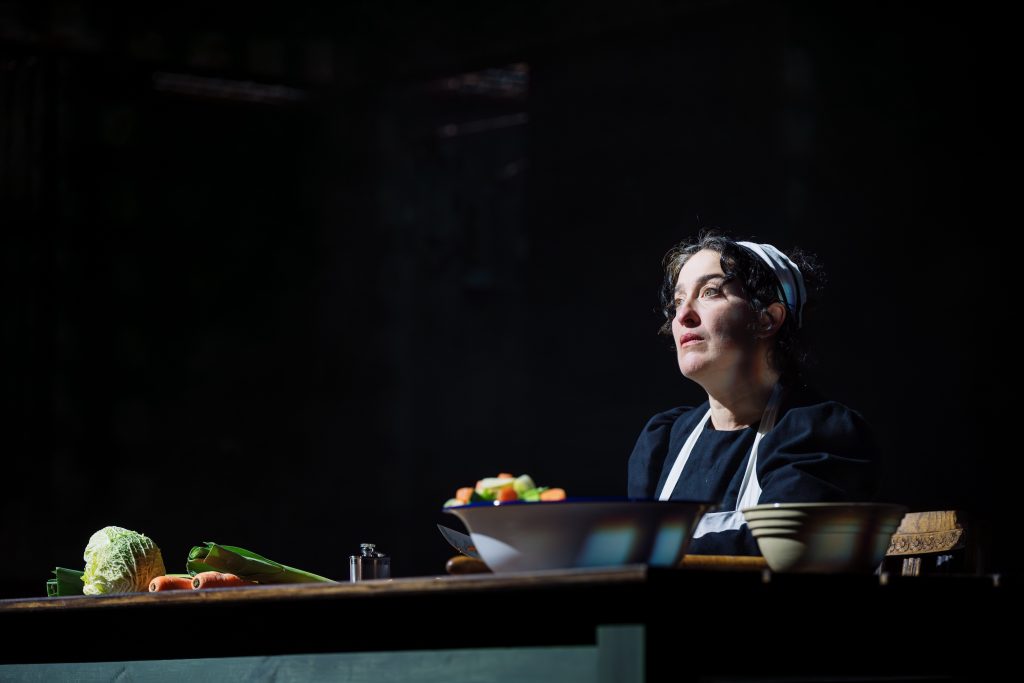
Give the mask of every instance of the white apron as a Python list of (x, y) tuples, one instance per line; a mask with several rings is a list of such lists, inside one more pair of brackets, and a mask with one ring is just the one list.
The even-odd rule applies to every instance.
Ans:
[[(763, 435), (772, 429), (775, 423), (782, 392), (780, 384), (776, 384), (764, 411), (747, 463), (734, 511), (706, 513), (701, 519), (693, 535), (696, 539), (708, 533), (739, 529), (746, 523), (740, 509), (758, 504), (762, 490), (757, 479), (756, 469), (758, 445)], [(659, 500), (669, 500), (695, 444), (711, 415), (710, 408), (688, 436), (670, 471), (663, 488), (658, 497)]]

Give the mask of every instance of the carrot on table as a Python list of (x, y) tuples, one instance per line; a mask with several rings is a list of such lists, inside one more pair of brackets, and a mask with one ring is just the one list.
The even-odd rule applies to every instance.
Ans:
[(475, 490), (471, 487), (462, 487), (457, 490), (455, 497), (458, 501), (465, 503), (470, 503), (472, 495)]
[(501, 502), (505, 502), (518, 500), (518, 495), (512, 486), (507, 486), (498, 490), (496, 497), (497, 500)]
[(555, 501), (564, 500), (566, 497), (566, 491), (562, 488), (550, 488), (540, 493), (540, 501)]
[(192, 586), (194, 589), (244, 586), (254, 585), (254, 582), (243, 579), (234, 574), (211, 571), (207, 571), (196, 574), (192, 579)]
[(170, 590), (185, 590), (193, 588), (193, 581), (192, 577), (184, 577), (167, 575), (163, 575), (153, 578), (149, 585), (149, 591), (154, 592)]
[(496, 478), (501, 479), (513, 479), (517, 478), (513, 475), (508, 473), (499, 473)]

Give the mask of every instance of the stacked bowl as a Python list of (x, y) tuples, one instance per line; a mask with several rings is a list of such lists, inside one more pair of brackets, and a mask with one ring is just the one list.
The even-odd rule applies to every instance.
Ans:
[(743, 508), (742, 513), (770, 569), (777, 572), (828, 572), (870, 573), (878, 567), (884, 558), (891, 539), (909, 508), (898, 504), (849, 502), (845, 503), (772, 503)]

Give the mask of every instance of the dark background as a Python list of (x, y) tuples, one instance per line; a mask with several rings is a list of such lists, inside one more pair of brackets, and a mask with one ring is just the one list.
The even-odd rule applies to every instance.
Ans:
[(111, 523), (141, 531), (157, 540), (171, 572), (181, 572), (190, 546), (209, 540), (243, 546), (288, 564), (347, 579), (347, 556), (366, 540), (391, 555), (395, 576), (441, 573), (451, 552), (433, 526), (458, 521), (438, 511), (457, 488), (506, 470), (582, 495), (623, 495), (632, 441), (652, 413), (703, 397), (679, 375), (670, 342), (656, 334), (660, 258), (674, 243), (705, 226), (819, 255), (831, 281), (806, 329), (816, 360), (809, 377), (824, 393), (861, 411), (876, 427), (889, 459), (884, 497), (920, 509), (963, 508), (971, 513), (985, 571), (1017, 571), (1005, 515), (1013, 457), (997, 445), (1013, 433), (1008, 409), (992, 399), (1014, 386), (1005, 332), (1017, 313), (1006, 290), (1014, 258), (1000, 235), (1018, 230), (1007, 217), (1018, 174), (1006, 171), (1018, 138), (1006, 91), (1016, 72), (1000, 18), (979, 9), (965, 16), (926, 5), (646, 1), (515, 5), (369, 3), (291, 8), (182, 4), (161, 11), (70, 2), (4, 3), (0, 8), (0, 245), (2, 276), (2, 597), (40, 595), (54, 565), (77, 567), (90, 534)]

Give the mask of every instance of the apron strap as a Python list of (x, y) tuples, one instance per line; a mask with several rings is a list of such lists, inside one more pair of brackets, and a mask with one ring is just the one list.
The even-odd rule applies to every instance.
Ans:
[(658, 499), (663, 501), (669, 499), (675, 488), (682, 471), (688, 459), (693, 447), (703, 430), (711, 415), (710, 408), (699, 422), (695, 428), (688, 436), (670, 471), (669, 475)]

